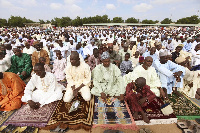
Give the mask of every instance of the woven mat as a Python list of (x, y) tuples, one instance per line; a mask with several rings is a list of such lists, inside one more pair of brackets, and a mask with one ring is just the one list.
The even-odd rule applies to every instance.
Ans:
[(83, 129), (87, 130), (91, 130), (92, 126), (93, 119), (94, 103), (94, 97), (92, 96), (91, 100), (88, 102), (85, 101), (82, 97), (83, 96), (78, 95), (77, 99), (80, 101), (80, 105), (77, 110), (70, 113), (68, 113), (69, 110), (74, 100), (73, 99), (71, 103), (66, 103), (62, 100), (59, 102), (57, 107), (49, 122), (47, 126), (41, 129), (49, 130), (50, 129), (54, 129), (58, 126), (61, 128), (66, 128), (68, 127), (73, 130)]
[(56, 107), (58, 102), (57, 101), (52, 103), (51, 103), (40, 108), (36, 110), (30, 108), (30, 106), (28, 104), (24, 105), (19, 109), (15, 112), (15, 114), (10, 117), (4, 124), (5, 125), (11, 124), (17, 126), (27, 126), (42, 127), (46, 126), (50, 118)]
[(113, 130), (120, 129), (128, 129), (137, 130), (137, 126), (136, 126), (129, 109), (126, 103), (124, 102), (120, 102), (117, 98), (111, 97), (107, 99), (107, 103), (103, 102), (104, 101), (100, 98), (102, 97), (96, 97), (95, 95), (95, 102), (94, 119), (93, 125), (94, 129), (96, 127), (108, 128)]

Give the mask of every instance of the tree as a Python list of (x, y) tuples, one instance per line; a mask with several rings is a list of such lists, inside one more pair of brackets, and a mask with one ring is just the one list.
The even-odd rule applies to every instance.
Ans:
[(156, 22), (152, 20), (148, 20), (146, 19), (141, 22), (144, 24), (155, 24)]
[(82, 20), (78, 15), (73, 21), (72, 19), (72, 25), (75, 26), (82, 26), (83, 25)]
[(160, 24), (168, 24), (172, 23), (172, 20), (168, 18), (166, 18), (160, 22), (162, 23)]
[(45, 21), (41, 19), (39, 19), (39, 23), (41, 24), (45, 24)]
[(197, 15), (192, 15), (194, 16), (178, 19), (180, 20), (177, 20), (176, 24), (196, 24), (200, 23), (200, 20)]
[(16, 26), (21, 27), (25, 26), (24, 23), (31, 23), (35, 22), (29, 19), (24, 18), (26, 17), (23, 18), (19, 16), (11, 16), (8, 20), (8, 24), (9, 26), (18, 27)]
[(129, 18), (124, 22), (129, 23), (139, 23), (138, 19), (136, 19), (133, 17)]
[(6, 19), (1, 19), (0, 17), (0, 27), (7, 26), (8, 24)]
[(114, 23), (123, 23), (125, 21), (121, 18), (123, 17), (114, 17), (112, 21)]
[(48, 24), (52, 22), (48, 20), (47, 19), (45, 23)]

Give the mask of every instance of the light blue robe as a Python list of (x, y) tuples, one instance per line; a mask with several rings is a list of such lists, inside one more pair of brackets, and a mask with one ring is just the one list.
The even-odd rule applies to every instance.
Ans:
[[(174, 87), (182, 88), (183, 86), (183, 77), (185, 74), (185, 69), (184, 67), (177, 64), (169, 60), (165, 64), (161, 64), (159, 60), (156, 60), (154, 61), (152, 66), (154, 66), (157, 71), (158, 74), (160, 78), (161, 83), (161, 87), (163, 87), (167, 89), (167, 93), (170, 94), (172, 93), (172, 87)], [(181, 82), (178, 82), (176, 86), (175, 86), (176, 80), (176, 79), (173, 75), (174, 72), (179, 72), (177, 71), (181, 71), (183, 72), (181, 76)]]

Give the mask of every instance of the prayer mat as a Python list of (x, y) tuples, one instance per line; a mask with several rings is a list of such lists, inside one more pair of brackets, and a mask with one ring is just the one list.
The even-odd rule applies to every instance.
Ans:
[(12, 110), (14, 111), (0, 111), (0, 128), (4, 123), (4, 122), (17, 110)]
[(95, 104), (94, 117), (93, 128), (98, 127), (104, 128), (108, 128), (114, 130), (119, 129), (117, 130), (124, 129), (128, 129), (137, 130), (138, 128), (135, 123), (128, 107), (126, 102), (120, 102), (117, 98), (111, 97), (107, 98), (106, 103), (103, 101), (101, 97), (99, 97), (95, 96)]
[(169, 102), (171, 104), (174, 111), (174, 113), (178, 119), (182, 119), (193, 120), (196, 118), (200, 118), (200, 108), (191, 102), (187, 96), (183, 94), (183, 97), (177, 97), (177, 96), (173, 94), (172, 97), (170, 94), (169, 96), (169, 100), (166, 102)]
[(142, 116), (143, 115), (139, 114), (137, 119), (134, 119), (137, 126), (138, 125), (147, 125), (164, 124), (168, 124), (177, 123), (177, 117), (174, 115), (176, 114), (164, 115), (162, 112), (160, 108), (161, 108), (161, 107), (164, 103), (160, 98), (156, 97), (154, 100), (145, 107), (143, 107), (143, 109), (150, 121), (150, 123), (145, 123), (142, 118)]
[[(59, 125), (59, 127), (64, 129), (68, 127), (70, 128), (68, 129), (76, 130), (83, 129), (88, 131), (91, 130), (92, 126), (93, 119), (94, 105), (94, 96), (92, 96), (91, 100), (87, 102), (82, 98), (83, 97), (79, 95), (78, 94), (77, 99), (74, 98), (71, 103), (65, 103), (62, 99), (58, 104), (58, 105), (47, 126), (41, 129), (49, 130), (56, 129)], [(69, 112), (70, 109), (72, 104), (74, 100), (79, 100), (80, 101), (80, 105), (77, 110), (70, 113)]]
[(50, 118), (56, 107), (58, 103), (58, 101), (45, 105), (42, 107), (36, 110), (30, 108), (30, 106), (28, 104), (24, 105), (19, 109), (15, 112), (15, 114), (10, 117), (4, 124), (4, 125), (8, 125), (11, 124), (17, 126), (22, 126), (20, 127), (27, 126), (42, 127), (46, 126)]

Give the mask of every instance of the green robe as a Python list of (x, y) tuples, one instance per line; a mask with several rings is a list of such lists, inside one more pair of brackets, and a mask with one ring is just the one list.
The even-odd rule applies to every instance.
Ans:
[(91, 93), (96, 96), (101, 96), (101, 93), (104, 92), (105, 94), (109, 94), (111, 96), (120, 96), (120, 94), (124, 94), (125, 92), (125, 87), (121, 73), (119, 69), (116, 65), (112, 64), (107, 68), (102, 65), (104, 64), (99, 64), (94, 68), (92, 72), (93, 82), (94, 87), (92, 88)]
[[(26, 54), (27, 53), (22, 53), (22, 55), (23, 56), (19, 57), (15, 55), (14, 54), (11, 58), (11, 64), (12, 64), (10, 68), (10, 69), (7, 70), (7, 72), (12, 72), (16, 74), (19, 73), (20, 75), (19, 77), (23, 80), (30, 76), (32, 71), (32, 63), (30, 55)], [(27, 75), (25, 76), (23, 76), (20, 74), (24, 71), (26, 71)]]

